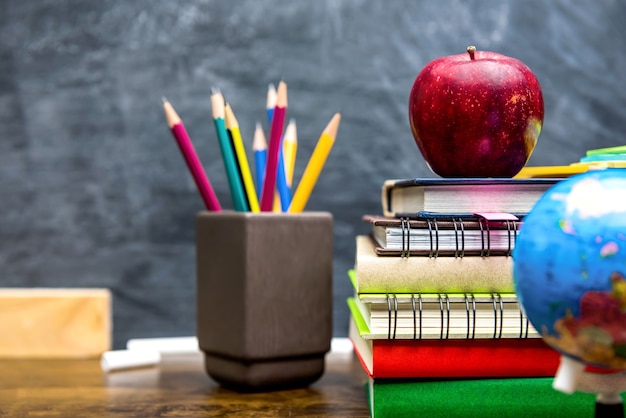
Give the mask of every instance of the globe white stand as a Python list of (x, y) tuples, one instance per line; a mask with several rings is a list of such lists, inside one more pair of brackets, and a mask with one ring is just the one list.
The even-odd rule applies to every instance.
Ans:
[(626, 391), (626, 370), (613, 373), (594, 373), (585, 371), (585, 364), (566, 356), (561, 356), (561, 361), (553, 382), (553, 388), (564, 393), (569, 394), (578, 391), (589, 393), (596, 394), (596, 417), (624, 417), (624, 410), (622, 398), (620, 394)]

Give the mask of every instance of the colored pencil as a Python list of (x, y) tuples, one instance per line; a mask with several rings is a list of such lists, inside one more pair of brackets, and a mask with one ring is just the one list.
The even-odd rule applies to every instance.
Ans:
[(260, 206), (261, 211), (271, 211), (273, 202), (274, 193), (276, 185), (276, 181), (282, 134), (287, 104), (287, 86), (285, 82), (280, 81), (277, 91), (277, 100), (272, 119), (268, 148), (268, 153)]
[(311, 156), (296, 190), (294, 194), (292, 202), (288, 212), (297, 213), (303, 211), (307, 203), (313, 189), (322, 170), (329, 153), (334, 143), (338, 129), (341, 117), (340, 113), (336, 113), (326, 127), (321, 135)]
[(267, 155), (267, 145), (261, 122), (257, 122), (254, 134), (252, 147), (255, 160), (255, 172), (258, 195), (261, 195), (263, 185)]
[(168, 100), (163, 98), (163, 106), (167, 123), (177, 143), (190, 172), (208, 211), (221, 211), (221, 207), (208, 178), (204, 170), (193, 145), (188, 135), (181, 119)]
[[(269, 126), (271, 126), (273, 114), (274, 109), (276, 105), (277, 96), (277, 92), (275, 87), (273, 83), (269, 83), (266, 98), (266, 102), (267, 118)], [(277, 213), (282, 212), (281, 207), (280, 196), (277, 189), (274, 194), (272, 211)], [(279, 156), (279, 166), (280, 164), (280, 160), (281, 156)]]
[[(286, 212), (288, 208), (291, 198), (291, 191), (287, 183), (284, 165), (284, 158), (282, 146), (281, 145), (279, 155), (277, 172), (276, 187), (276, 191), (274, 195), (272, 211), (275, 212)], [(266, 105), (268, 121), (271, 127), (273, 114), (277, 99), (277, 92), (273, 83), (269, 83), (266, 99)], [(281, 137), (281, 144), (283, 140), (283, 137)]]
[(297, 129), (295, 119), (291, 118), (285, 131), (283, 142), (283, 152), (285, 164), (285, 170), (286, 180), (289, 187), (293, 187), (293, 177), (294, 173), (298, 142), (297, 139)]
[(281, 135), (281, 143), (279, 151), (279, 156), (277, 170), (277, 176), (276, 183), (280, 201), (280, 207), (283, 212), (287, 212), (291, 202), (292, 197), (290, 188), (287, 179), (286, 174), (286, 170), (284, 160), (283, 148), (282, 144), (283, 138)]
[(224, 98), (221, 92), (216, 89), (212, 89), (211, 99), (212, 109), (212, 114), (226, 172), (235, 211), (245, 212), (249, 210), (241, 180), (238, 171), (237, 163), (234, 151), (227, 133), (225, 125), (225, 105)]
[(266, 98), (266, 106), (268, 123), (272, 124), (271, 123), (273, 114), (277, 99), (277, 92), (275, 87), (273, 83), (269, 83)]
[[(247, 207), (250, 208), (250, 203), (247, 195), (245, 192), (245, 188), (243, 185), (243, 179), (240, 165), (236, 155), (235, 154), (235, 158), (237, 169), (237, 174), (239, 178), (242, 183), (242, 187), (244, 187), (244, 195)], [(227, 134), (229, 138), (229, 143), (232, 149), (235, 150), (235, 145), (233, 141), (233, 137), (231, 132), (227, 128)]]
[(249, 166), (244, 146), (239, 127), (238, 121), (230, 105), (227, 103), (225, 106), (225, 121), (227, 130), (231, 133), (234, 148), (240, 171), (240, 172), (250, 209), (253, 212), (259, 212), (260, 209), (256, 192)]

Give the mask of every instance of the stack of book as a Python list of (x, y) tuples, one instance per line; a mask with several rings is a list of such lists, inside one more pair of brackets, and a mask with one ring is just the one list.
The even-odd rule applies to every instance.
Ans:
[(351, 315), (349, 334), (355, 351), (367, 375), (366, 387), (371, 417), (432, 416), (484, 416), (492, 414), (503, 416), (571, 416), (593, 413), (594, 398), (584, 394), (566, 395), (551, 388), (552, 380), (559, 365), (560, 355), (545, 344), (540, 335), (529, 322), (515, 293), (512, 275), (512, 253), (524, 216), (547, 189), (561, 179), (557, 178), (475, 179), (436, 179), (387, 180), (382, 187), (382, 215), (363, 215), (363, 221), (371, 225), (370, 234), (357, 236), (355, 268), (349, 272), (355, 294), (347, 300)]

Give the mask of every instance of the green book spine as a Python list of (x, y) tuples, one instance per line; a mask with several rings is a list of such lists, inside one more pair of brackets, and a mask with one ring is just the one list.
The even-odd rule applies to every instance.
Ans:
[(371, 416), (375, 418), (425, 417), (521, 417), (594, 417), (596, 395), (587, 393), (577, 392), (569, 396), (552, 388), (553, 378), (520, 378), (498, 379), (448, 380), (370, 379), (366, 384), (366, 391)]
[(588, 163), (592, 162), (613, 161), (626, 161), (626, 154), (614, 154), (608, 153), (606, 154), (594, 154), (585, 156), (580, 158), (579, 162), (584, 162)]
[(626, 153), (626, 145), (618, 145), (620, 146), (610, 147), (605, 148), (591, 149), (586, 151), (586, 155), (589, 156), (600, 154), (621, 154)]

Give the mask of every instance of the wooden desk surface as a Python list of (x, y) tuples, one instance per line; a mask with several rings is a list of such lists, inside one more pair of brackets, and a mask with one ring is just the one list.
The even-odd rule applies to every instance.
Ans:
[(322, 378), (307, 388), (264, 393), (244, 394), (221, 388), (204, 372), (202, 356), (198, 353), (178, 356), (166, 355), (158, 367), (115, 372), (106, 374), (101, 371), (98, 360), (0, 360), (0, 417), (116, 417), (121, 416), (148, 417), (205, 417), (209, 416), (232, 417), (323, 417), (327, 416), (346, 417), (369, 417), (363, 384), (365, 375), (355, 357), (349, 353), (327, 354), (326, 371)]

